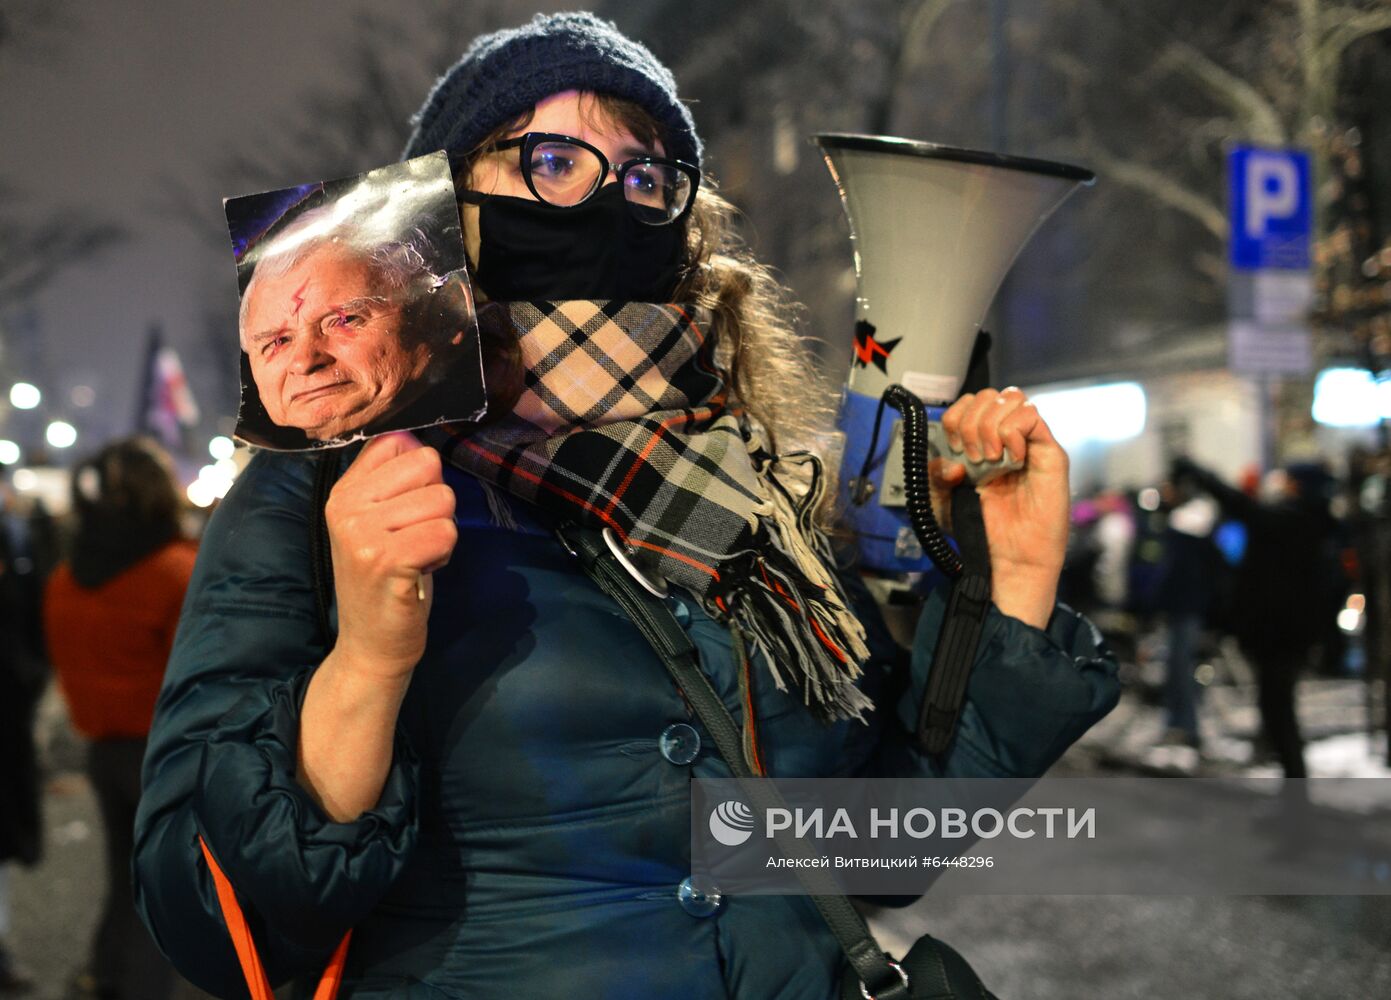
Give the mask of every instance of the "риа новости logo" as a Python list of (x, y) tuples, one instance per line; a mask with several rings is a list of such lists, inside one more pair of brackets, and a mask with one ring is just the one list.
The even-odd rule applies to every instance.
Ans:
[(728, 800), (715, 807), (709, 818), (709, 826), (711, 833), (718, 842), (729, 847), (739, 846), (751, 837), (754, 826), (754, 820), (751, 810), (743, 803), (736, 800)]

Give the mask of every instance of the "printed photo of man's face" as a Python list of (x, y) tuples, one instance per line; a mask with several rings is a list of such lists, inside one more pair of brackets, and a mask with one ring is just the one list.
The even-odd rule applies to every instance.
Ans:
[(339, 199), (323, 198), (278, 220), (256, 239), (245, 259), (239, 323), (243, 376), (243, 408), (237, 432), (252, 443), (281, 448), (320, 447), (388, 431), (476, 418), (482, 404), (481, 368), (471, 294), (462, 271), (445, 269), (464, 258), (451, 189), (437, 207), (401, 196), (402, 184), (382, 184), (383, 167)]
[[(414, 388), (423, 388), (432, 346), (402, 322), (405, 306), (400, 289), (393, 289), (368, 259), (327, 245), (312, 250), (279, 275), (254, 277), (247, 290), (246, 347), (257, 390), (269, 416), (277, 425), (298, 428), (316, 441), (340, 437), (378, 419), (395, 404), (408, 402)], [(459, 330), (449, 342), (457, 344), (464, 334)]]

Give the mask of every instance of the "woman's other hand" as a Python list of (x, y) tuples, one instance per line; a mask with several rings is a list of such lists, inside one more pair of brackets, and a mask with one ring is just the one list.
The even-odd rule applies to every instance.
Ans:
[[(1054, 605), (1068, 537), (1070, 502), (1067, 456), (1032, 403), (1016, 387), (964, 395), (943, 414), (942, 423), (950, 445), (975, 461), (1001, 459), (1005, 448), (1025, 465), (1019, 471), (1006, 473), (977, 488), (990, 554), (993, 601), (1002, 612), (1041, 629), (1046, 626)], [(949, 491), (965, 479), (966, 469), (961, 463), (936, 458), (930, 464), (934, 507), (944, 512)]]
[(410, 674), (424, 652), (432, 593), (430, 573), (446, 564), (457, 540), (454, 491), (443, 482), (441, 456), (407, 432), (384, 434), (368, 442), (332, 490), (325, 511), (331, 543), (339, 626), (334, 658), (356, 672), (386, 679), (399, 679)]
[(310, 680), (302, 705), (297, 779), (333, 822), (350, 822), (378, 803), (393, 758), (393, 733), (410, 678), (424, 650), (433, 589), (428, 574), (446, 563), (457, 540), (453, 491), (443, 482), (441, 457), (407, 432), (385, 434), (370, 441), (335, 485), (325, 509), (331, 544), (339, 625), (337, 643)]

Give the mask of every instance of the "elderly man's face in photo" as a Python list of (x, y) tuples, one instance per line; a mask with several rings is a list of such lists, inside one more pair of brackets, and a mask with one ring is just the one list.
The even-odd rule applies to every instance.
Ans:
[(304, 430), (311, 439), (322, 440), (338, 437), (364, 427), (384, 415), (422, 379), (432, 356), (429, 346), (403, 331), (401, 303), (388, 294), (369, 263), (332, 246), (313, 252), (283, 275), (254, 280), (249, 288), (243, 338), (256, 388), (269, 417), (278, 425)]

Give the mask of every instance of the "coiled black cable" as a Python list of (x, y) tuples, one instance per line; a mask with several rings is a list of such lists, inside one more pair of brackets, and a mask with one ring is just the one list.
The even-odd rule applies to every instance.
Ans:
[(881, 397), (865, 462), (859, 477), (860, 488), (866, 485), (877, 443), (884, 406), (891, 405), (901, 414), (903, 422), (904, 483), (910, 522), (925, 552), (941, 572), (953, 579), (960, 577), (964, 569), (962, 560), (947, 540), (933, 513), (928, 468), (927, 411), (917, 396), (899, 384), (890, 384)]

